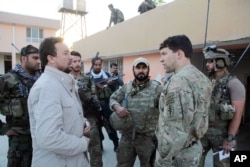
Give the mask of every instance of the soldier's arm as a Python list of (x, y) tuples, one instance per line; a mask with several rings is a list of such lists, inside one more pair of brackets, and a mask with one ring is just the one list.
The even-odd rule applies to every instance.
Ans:
[(237, 79), (233, 79), (232, 82), (229, 83), (228, 87), (230, 92), (231, 102), (232, 104), (235, 108), (235, 112), (234, 116), (230, 122), (228, 132), (228, 134), (232, 134), (234, 136), (236, 135), (241, 122), (241, 119), (243, 114), (245, 103), (245, 88), (243, 84)]

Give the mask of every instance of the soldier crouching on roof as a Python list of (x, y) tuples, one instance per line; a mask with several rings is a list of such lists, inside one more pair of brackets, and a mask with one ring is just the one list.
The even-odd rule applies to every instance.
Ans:
[(8, 157), (8, 167), (30, 167), (32, 159), (32, 142), (31, 138), (29, 121), (27, 103), (27, 99), (31, 88), (40, 75), (39, 69), (40, 67), (40, 61), (37, 47), (29, 45), (21, 49), (21, 56), (20, 58), (21, 64), (17, 64), (13, 70), (4, 75), (0, 79), (0, 113), (6, 117), (6, 123), (0, 122), (0, 135), (7, 135), (9, 144)]

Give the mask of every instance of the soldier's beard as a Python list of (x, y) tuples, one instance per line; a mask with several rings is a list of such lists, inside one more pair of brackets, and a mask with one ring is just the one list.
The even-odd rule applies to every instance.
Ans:
[(136, 75), (134, 72), (134, 75), (135, 79), (141, 82), (147, 80), (149, 76), (149, 72), (145, 75), (144, 73), (140, 73)]

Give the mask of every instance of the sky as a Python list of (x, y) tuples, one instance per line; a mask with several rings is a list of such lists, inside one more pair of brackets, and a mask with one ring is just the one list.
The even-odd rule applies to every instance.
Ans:
[[(93, 34), (106, 29), (109, 23), (110, 15), (110, 11), (107, 6), (112, 3), (114, 7), (120, 9), (123, 13), (126, 21), (127, 20), (140, 14), (138, 12), (138, 7), (143, 0), (86, 0), (86, 9), (88, 13), (85, 17), (86, 23), (86, 36), (89, 36)], [(58, 8), (63, 1), (64, 0), (0, 0), (0, 11), (3, 11), (13, 13), (21, 14), (25, 15), (41, 17), (45, 18), (61, 20), (62, 16), (62, 13), (58, 12)], [(165, 2), (174, 1), (172, 0), (165, 0)], [(74, 2), (77, 0), (73, 0)]]

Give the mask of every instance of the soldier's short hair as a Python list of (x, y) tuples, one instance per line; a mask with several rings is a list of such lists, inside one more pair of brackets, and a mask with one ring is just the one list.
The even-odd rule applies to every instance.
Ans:
[(73, 56), (77, 56), (81, 58), (81, 54), (79, 52), (75, 51), (71, 51), (70, 54)]
[(177, 35), (169, 37), (163, 41), (160, 45), (160, 50), (166, 47), (167, 47), (173, 51), (174, 52), (175, 52), (180, 49), (181, 50), (185, 53), (185, 57), (190, 58), (192, 57), (193, 50), (191, 41), (190, 40), (186, 35)]

